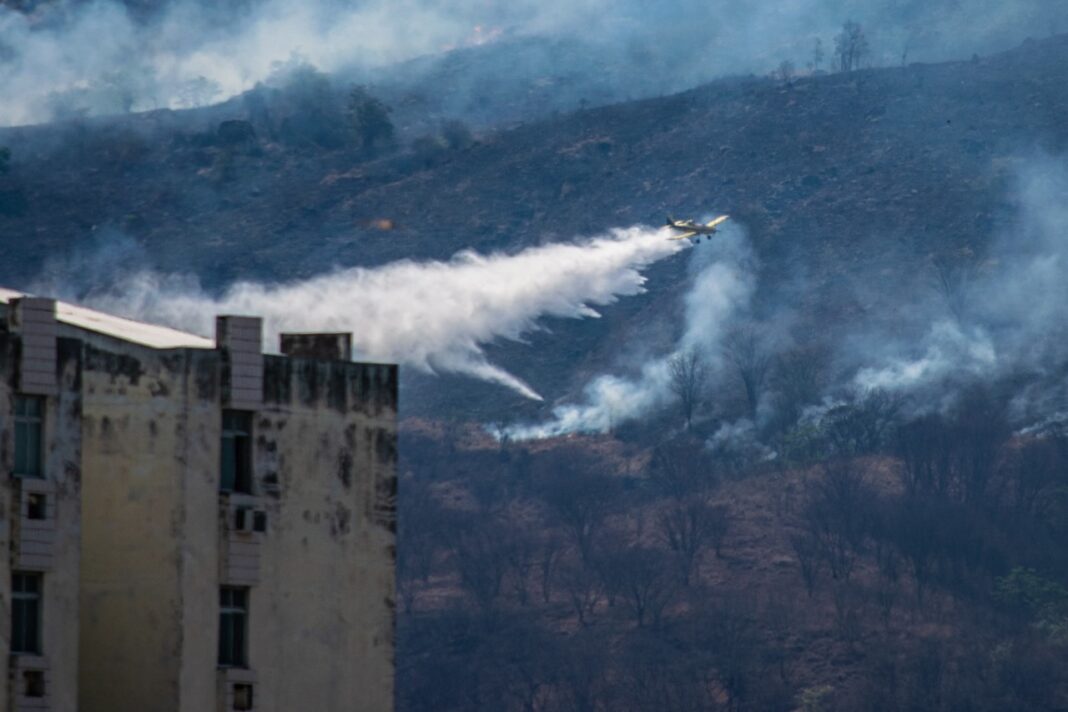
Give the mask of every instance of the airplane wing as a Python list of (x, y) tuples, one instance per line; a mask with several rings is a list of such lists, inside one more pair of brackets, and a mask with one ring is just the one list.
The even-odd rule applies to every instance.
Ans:
[(710, 228), (714, 228), (721, 224), (730, 218), (728, 217), (730, 216), (724, 215), (714, 219), (706, 224), (706, 227)]
[(674, 240), (679, 240), (688, 239), (694, 237), (698, 233), (690, 231), (682, 234), (670, 236), (669, 239)]

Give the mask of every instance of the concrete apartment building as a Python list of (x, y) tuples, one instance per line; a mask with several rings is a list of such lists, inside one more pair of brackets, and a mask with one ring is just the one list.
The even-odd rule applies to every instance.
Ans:
[[(12, 669), (29, 671), (8, 677), (10, 709), (196, 711), (391, 710), (393, 705), (396, 407), (396, 367), (351, 362), (349, 335), (281, 335), (281, 355), (263, 354), (261, 321), (247, 317), (219, 317), (214, 340), (0, 291), (0, 429), (4, 469), (12, 473), (20, 449), (8, 445), (33, 417), (42, 419), (43, 483), (12, 475), (5, 484), (10, 510), (35, 487), (54, 493), (51, 561), (10, 560), (11, 596), (32, 597), (35, 583), (42, 592), (36, 618), (42, 643), (33, 655), (12, 649)], [(55, 367), (38, 365), (27, 328), (50, 317), (56, 344)], [(31, 373), (54, 373), (49, 394), (37, 395)], [(24, 628), (13, 615), (6, 628), (9, 647), (20, 645), (11, 634)], [(33, 306), (36, 321), (19, 318)]]

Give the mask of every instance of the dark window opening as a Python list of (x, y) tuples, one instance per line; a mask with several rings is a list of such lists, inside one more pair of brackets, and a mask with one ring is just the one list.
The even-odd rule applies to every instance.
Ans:
[(40, 634), (41, 630), (41, 601), (42, 583), (40, 574), (14, 572), (12, 576), (12, 618), (10, 647), (12, 653), (41, 654)]
[(233, 685), (233, 710), (248, 711), (253, 709), (253, 688), (251, 684), (246, 684), (238, 683)]
[(25, 697), (32, 698), (43, 698), (45, 695), (45, 683), (44, 672), (40, 670), (23, 670), (23, 693)]
[(267, 528), (267, 516), (266, 512), (257, 510), (253, 514), (253, 531), (260, 533), (265, 533)]
[(251, 440), (252, 426), (252, 414), (244, 411), (224, 410), (222, 418), (221, 457), (221, 470), (220, 491), (252, 494)]
[(27, 511), (26, 515), (29, 520), (45, 520), (47, 516), (47, 496), (39, 493), (30, 493), (27, 497)]
[(14, 433), (15, 437), (14, 457), (14, 474), (19, 477), (27, 477), (38, 478), (43, 476), (43, 452), (42, 443), (44, 403), (42, 397), (32, 396), (16, 396), (15, 401)]
[(247, 661), (248, 588), (222, 587), (220, 591), (220, 624), (218, 665), (225, 667), (247, 667)]

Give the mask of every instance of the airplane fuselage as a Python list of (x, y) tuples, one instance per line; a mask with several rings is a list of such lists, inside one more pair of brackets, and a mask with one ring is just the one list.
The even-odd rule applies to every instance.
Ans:
[(709, 227), (701, 224), (687, 223), (679, 221), (670, 224), (670, 227), (680, 230), (700, 234), (712, 234), (718, 231), (718, 226)]

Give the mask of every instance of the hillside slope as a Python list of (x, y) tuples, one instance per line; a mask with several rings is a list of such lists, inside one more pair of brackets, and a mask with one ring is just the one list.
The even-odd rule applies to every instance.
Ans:
[[(370, 162), (351, 151), (288, 146), (261, 138), (254, 150), (229, 151), (204, 139), (203, 126), (186, 127), (182, 112), (0, 132), (0, 144), (13, 147), (13, 169), (0, 179), (0, 283), (23, 285), (42, 268), (47, 257), (106, 246), (114, 233), (128, 234), (160, 270), (195, 273), (210, 287), (241, 278), (289, 281), (338, 265), (377, 264), (400, 258), (445, 258), (461, 249), (508, 250), (641, 222), (659, 224), (665, 212), (697, 216), (715, 211), (729, 212), (747, 230), (761, 260), (761, 301), (790, 301), (806, 321), (849, 320), (878, 304), (881, 283), (895, 292), (925, 279), (921, 269), (932, 252), (982, 245), (1014, 216), (1012, 184), (1017, 164), (1038, 151), (1060, 153), (1068, 141), (1068, 38), (1056, 37), (987, 59), (801, 78), (788, 83), (762, 79), (723, 80), (679, 95), (588, 110), (486, 136), (470, 148), (419, 161), (406, 152)], [(552, 397), (560, 396), (610, 360), (598, 348), (613, 349), (666, 309), (673, 309), (684, 272), (676, 261), (654, 269), (648, 296), (624, 301), (602, 323), (553, 324), (553, 338), (535, 336), (533, 348), (504, 346), (494, 355)], [(398, 229), (380, 232), (371, 226), (380, 217), (393, 220)], [(447, 403), (451, 391), (445, 381), (435, 395)], [(856, 282), (863, 280), (867, 296), (857, 296)]]

